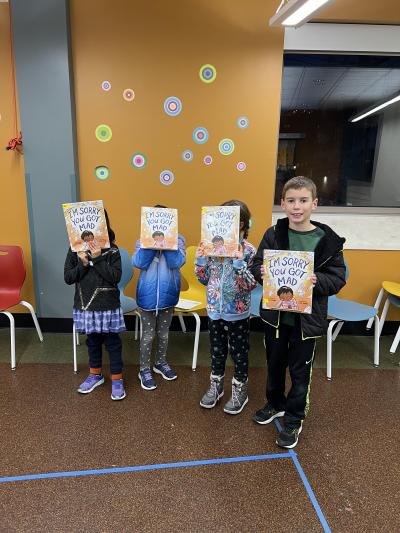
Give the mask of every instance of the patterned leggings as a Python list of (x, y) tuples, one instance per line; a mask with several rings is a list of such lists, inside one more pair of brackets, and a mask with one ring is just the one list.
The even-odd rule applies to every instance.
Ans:
[(213, 375), (221, 376), (224, 375), (228, 349), (234, 362), (234, 375), (235, 379), (241, 382), (246, 382), (248, 378), (248, 363), (249, 341), (249, 318), (237, 321), (215, 320), (209, 319), (209, 331), (211, 350), (211, 366)]
[(168, 344), (168, 336), (173, 314), (174, 307), (165, 309), (159, 310), (157, 315), (155, 311), (149, 311), (141, 310), (142, 324), (143, 330), (142, 337), (140, 341), (140, 371), (151, 367), (151, 357), (153, 341), (156, 336), (157, 338), (157, 346), (155, 360), (155, 364), (159, 364), (166, 361), (166, 355)]

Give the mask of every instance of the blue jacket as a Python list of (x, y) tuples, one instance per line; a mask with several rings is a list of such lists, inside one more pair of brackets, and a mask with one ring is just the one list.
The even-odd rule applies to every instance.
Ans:
[(147, 311), (163, 309), (175, 306), (179, 299), (181, 284), (181, 279), (180, 268), (185, 264), (186, 258), (184, 238), (179, 235), (178, 240), (178, 251), (142, 249), (140, 246), (140, 239), (136, 243), (135, 249), (132, 260), (133, 266), (141, 270), (138, 281), (136, 296), (137, 303), (139, 307)]

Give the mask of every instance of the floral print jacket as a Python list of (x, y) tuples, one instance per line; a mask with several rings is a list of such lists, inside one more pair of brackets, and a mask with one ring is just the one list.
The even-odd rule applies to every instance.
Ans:
[(241, 243), (243, 247), (244, 256), (241, 260), (230, 258), (208, 257), (200, 257), (196, 258), (195, 270), (197, 278), (203, 285), (207, 286), (207, 310), (209, 317), (213, 320), (223, 319), (229, 321), (241, 320), (247, 318), (250, 314), (250, 293), (257, 283), (249, 269), (256, 253), (256, 248), (246, 240), (242, 240)]

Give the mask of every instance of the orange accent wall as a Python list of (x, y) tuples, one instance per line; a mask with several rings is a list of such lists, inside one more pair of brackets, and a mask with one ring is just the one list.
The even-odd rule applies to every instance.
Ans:
[[(140, 206), (160, 203), (179, 209), (180, 229), (189, 244), (198, 243), (200, 233), (200, 207), (238, 198), (248, 203), (253, 215), (254, 225), (249, 238), (256, 246), (271, 219), (274, 188), (278, 132), (279, 128), (283, 33), (279, 28), (269, 28), (268, 21), (277, 7), (264, 0), (250, 0), (245, 2), (185, 0), (137, 2), (98, 0), (70, 0), (81, 199), (104, 199), (117, 235), (118, 244), (131, 252), (139, 235)], [(351, 269), (350, 281), (341, 295), (372, 305), (383, 279), (398, 279), (399, 252), (349, 251), (345, 253)], [(172, 95), (181, 98), (184, 111), (177, 117), (167, 116), (163, 109), (164, 99)], [(201, 82), (198, 75), (200, 65), (212, 63), (217, 69), (217, 80), (209, 85)], [(100, 143), (93, 132), (98, 124), (108, 124), (114, 133), (110, 142)], [(192, 139), (192, 132), (197, 125), (207, 127), (210, 137), (206, 145), (196, 145)], [(229, 156), (222, 156), (218, 151), (218, 141), (226, 136), (235, 141), (235, 152)], [(148, 156), (148, 165), (140, 172), (133, 168), (129, 160), (136, 150)], [(94, 178), (95, 166), (108, 165), (112, 175), (106, 182)], [(166, 168), (175, 173), (175, 182), (168, 187), (160, 185), (159, 174)], [(250, 127), (240, 131), (235, 121), (242, 114), (250, 119)], [(126, 102), (121, 95), (125, 87), (135, 90), (134, 102)], [(186, 148), (194, 152), (194, 161), (186, 164), (180, 156)], [(103, 80), (111, 81), (112, 89), (105, 93), (100, 87)], [(215, 162), (208, 167), (203, 164), (203, 156), (211, 154)], [(236, 170), (237, 161), (245, 161), (248, 169), (242, 173)], [(389, 316), (400, 319), (396, 311)]]
[[(0, 228), (0, 243), (4, 245), (18, 245), (23, 248), (27, 274), (21, 297), (31, 303), (35, 304), (31, 259), (31, 253), (28, 216), (26, 198), (23, 155), (5, 149), (10, 139), (16, 136), (15, 127), (13, 91), (10, 51), (9, 3), (0, 3), (0, 116), (0, 167), (1, 189)], [(22, 305), (11, 310), (19, 312), (28, 312)]]

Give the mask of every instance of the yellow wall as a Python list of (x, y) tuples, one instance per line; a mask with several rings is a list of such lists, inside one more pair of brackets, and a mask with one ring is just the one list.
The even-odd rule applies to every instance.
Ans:
[[(199, 240), (199, 210), (201, 205), (217, 204), (235, 196), (249, 203), (255, 223), (250, 239), (257, 245), (270, 220), (274, 186), (278, 130), (283, 36), (281, 30), (269, 28), (267, 22), (273, 10), (269, 2), (254, 0), (244, 2), (195, 0), (138, 2), (95, 0), (71, 0), (72, 39), (78, 128), (78, 142), (82, 199), (104, 199), (116, 230), (119, 244), (131, 251), (138, 235), (140, 206), (160, 203), (179, 208), (181, 230), (190, 245)], [(351, 276), (342, 296), (373, 304), (382, 279), (398, 279), (399, 252), (347, 251), (346, 256), (351, 269)], [(183, 101), (183, 112), (177, 117), (168, 117), (163, 110), (163, 100), (170, 95), (178, 96)], [(217, 69), (217, 80), (209, 85), (200, 82), (197, 72), (200, 66), (211, 62)], [(95, 127), (102, 123), (110, 124), (114, 136), (109, 143), (100, 143), (94, 136)], [(196, 145), (191, 138), (192, 129), (200, 125), (207, 127), (211, 138), (205, 145)], [(130, 156), (136, 151), (143, 151), (148, 157), (148, 166), (139, 173), (130, 164)], [(237, 145), (232, 156), (221, 156), (218, 151), (218, 141), (224, 137), (232, 138)], [(94, 166), (108, 164), (112, 177), (104, 183), (94, 178)], [(175, 181), (169, 188), (159, 184), (159, 172), (167, 168), (175, 172)], [(234, 123), (238, 115), (247, 115), (251, 121), (248, 129), (240, 131)], [(130, 104), (122, 99), (122, 90), (129, 87), (135, 90), (136, 98)], [(181, 159), (183, 149), (194, 150), (194, 162), (185, 164)], [(201, 160), (206, 153), (213, 156), (214, 164), (207, 168)], [(236, 161), (247, 162), (247, 172), (239, 173), (235, 168)], [(112, 90), (106, 93), (99, 86), (104, 79), (112, 83)]]
[[(180, 229), (190, 245), (199, 241), (201, 206), (219, 204), (232, 198), (238, 198), (248, 203), (256, 224), (250, 240), (257, 244), (271, 215), (271, 200), (274, 190), (282, 60), (283, 32), (279, 29), (269, 29), (267, 23), (272, 11), (265, 0), (253, 0), (244, 2), (196, 0), (137, 2), (99, 0), (71, 1), (71, 17), (81, 195), (82, 199), (103, 199), (110, 214), (119, 245), (132, 250), (139, 233), (139, 215), (141, 205), (165, 204), (179, 209)], [(164, 99), (172, 95), (179, 97), (184, 105), (180, 116), (170, 117), (163, 110)], [(218, 69), (215, 83), (206, 84), (199, 80), (198, 70), (205, 63), (212, 63)], [(94, 131), (97, 125), (104, 123), (110, 125), (113, 132), (112, 141), (102, 144), (95, 138)], [(148, 166), (139, 172), (131, 166), (130, 157), (135, 151), (143, 151), (148, 157)], [(196, 126), (205, 126), (211, 136), (205, 145), (195, 144), (191, 134)], [(235, 140), (235, 152), (230, 156), (222, 156), (218, 150), (218, 142), (225, 137)], [(94, 178), (94, 167), (101, 164), (109, 165), (112, 178), (103, 182)], [(159, 174), (164, 169), (171, 169), (175, 175), (175, 182), (167, 188), (159, 182)], [(235, 122), (240, 115), (246, 115), (250, 121), (249, 129), (239, 129)], [(125, 102), (121, 92), (128, 87), (137, 93), (134, 102)], [(194, 151), (194, 160), (190, 163), (183, 162), (181, 155), (184, 148)], [(203, 156), (210, 153), (215, 161), (210, 167), (203, 164)], [(236, 170), (236, 162), (244, 160), (248, 169), (243, 173)], [(100, 83), (108, 79), (112, 85), (111, 91), (103, 92)]]
[[(15, 137), (15, 119), (10, 49), (9, 12), (9, 3), (0, 3), (0, 116), (0, 169), (1, 191), (0, 228), (0, 244), (5, 245), (18, 245), (23, 248), (27, 273), (26, 280), (22, 292), (22, 298), (33, 304), (35, 303), (31, 262), (31, 250), (30, 246), (28, 217), (26, 199), (23, 156), (13, 151), (6, 151), (5, 148), (11, 138)], [(19, 312), (26, 312), (26, 308), (19, 306), (11, 310)]]

